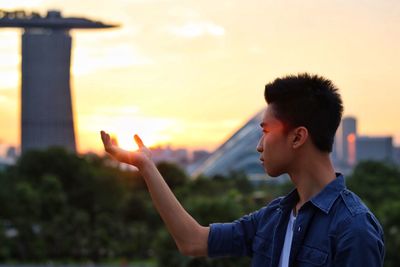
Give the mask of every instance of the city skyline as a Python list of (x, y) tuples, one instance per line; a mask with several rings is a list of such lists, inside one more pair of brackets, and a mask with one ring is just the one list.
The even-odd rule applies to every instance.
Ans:
[[(253, 143), (254, 151), (256, 153), (256, 145), (261, 134), (259, 130), (259, 122), (256, 122), (261, 118), (263, 110), (260, 111), (250, 118), (220, 143), (212, 150), (208, 150), (203, 148), (195, 149), (183, 146), (176, 146), (170, 143), (162, 144), (157, 144), (149, 147), (154, 153), (155, 161), (168, 161), (168, 157), (171, 157), (172, 161), (181, 161), (182, 157), (182, 153), (186, 154), (186, 158), (190, 161), (197, 157), (197, 153), (210, 155), (214, 153), (218, 153), (217, 157), (220, 157), (227, 152), (226, 146), (232, 146), (232, 143), (237, 143), (234, 147), (238, 145), (242, 148), (236, 148), (236, 150), (244, 149), (247, 151), (251, 151), (249, 144)], [(353, 146), (359, 141), (363, 142), (370, 140), (381, 140), (390, 139), (393, 150), (393, 158), (400, 161), (400, 159), (394, 150), (400, 151), (400, 146), (393, 142), (393, 135), (368, 135), (358, 131), (358, 118), (354, 116), (343, 116), (336, 132), (331, 157), (334, 162), (342, 164), (348, 164), (352, 167), (357, 160), (355, 153), (361, 153), (358, 151), (354, 151), (355, 147), (349, 147), (349, 145)], [(18, 147), (0, 143), (0, 158), (6, 155), (8, 150), (12, 150), (15, 158), (19, 154)], [(242, 140), (247, 134), (253, 136), (248, 140)], [(243, 131), (247, 133), (243, 135)], [(255, 135), (259, 137), (254, 138)], [(223, 154), (221, 150), (225, 151)], [(94, 151), (87, 151), (90, 153)], [(240, 134), (240, 138), (237, 137)]]
[[(281, 3), (255, 1), (249, 5), (246, 1), (213, 3), (209, 1), (198, 3), (192, 1), (182, 4), (177, 1), (104, 1), (100, 6), (94, 1), (73, 1), (66, 3), (62, 1), (0, 1), (0, 7), (7, 10), (21, 9), (43, 13), (50, 9), (59, 9), (67, 16), (85, 16), (121, 24), (121, 29), (98, 34), (74, 33), (72, 68), (73, 95), (79, 152), (102, 151), (97, 131), (104, 129), (115, 133), (126, 147), (130, 145), (132, 133), (139, 132), (147, 144), (154, 145), (158, 143), (193, 149), (203, 148), (212, 151), (265, 105), (263, 94), (264, 85), (275, 78), (283, 75), (307, 71), (325, 76), (333, 81), (339, 88), (343, 98), (346, 116), (351, 115), (356, 116), (360, 122), (359, 131), (366, 135), (393, 135), (395, 144), (400, 144), (400, 126), (397, 122), (400, 112), (396, 107), (400, 98), (397, 78), (400, 68), (398, 14), (400, 6), (396, 1), (375, 2), (349, 1), (345, 3), (285, 1)], [(19, 145), (19, 116), (20, 51), (19, 36), (21, 32), (17, 30), (0, 31), (0, 141), (4, 144)]]

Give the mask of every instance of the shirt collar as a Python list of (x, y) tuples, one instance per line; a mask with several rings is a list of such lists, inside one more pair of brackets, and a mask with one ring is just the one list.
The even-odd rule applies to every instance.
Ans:
[(328, 214), (335, 201), (340, 194), (343, 189), (345, 189), (345, 184), (344, 177), (341, 173), (336, 173), (336, 179), (331, 182), (320, 192), (309, 200), (315, 206), (320, 209), (327, 214)]
[(295, 188), (281, 200), (279, 204), (281, 209), (292, 209), (294, 206), (299, 200), (299, 196), (296, 188)]
[[(345, 187), (345, 183), (343, 175), (339, 173), (336, 173), (336, 179), (335, 179), (327, 185), (316, 195), (309, 200), (313, 205), (321, 210), (325, 213), (328, 214), (333, 204)], [(280, 207), (283, 209), (289, 208), (292, 209), (294, 205), (298, 202), (299, 198), (298, 194), (297, 189), (293, 189), (290, 193), (285, 196), (280, 202)]]

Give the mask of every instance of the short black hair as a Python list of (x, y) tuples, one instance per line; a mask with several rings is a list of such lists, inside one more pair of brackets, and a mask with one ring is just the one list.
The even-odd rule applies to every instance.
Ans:
[(273, 82), (266, 85), (264, 95), (266, 102), (273, 105), (274, 115), (290, 129), (301, 126), (307, 127), (312, 141), (319, 150), (325, 152), (331, 152), (336, 131), (340, 123), (343, 111), (343, 106), (341, 97), (335, 85), (329, 80), (323, 77), (306, 73), (295, 75), (291, 75), (281, 78), (276, 78)]

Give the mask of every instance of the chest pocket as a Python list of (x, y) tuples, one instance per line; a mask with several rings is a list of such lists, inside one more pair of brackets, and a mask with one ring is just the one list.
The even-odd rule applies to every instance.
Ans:
[(324, 265), (327, 261), (328, 257), (328, 253), (325, 252), (318, 249), (306, 246), (302, 246), (297, 256), (297, 260), (298, 264), (299, 267), (316, 266), (320, 266)]

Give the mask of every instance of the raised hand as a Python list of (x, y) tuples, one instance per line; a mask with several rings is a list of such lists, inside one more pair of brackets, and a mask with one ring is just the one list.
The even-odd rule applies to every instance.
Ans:
[(151, 162), (151, 152), (143, 143), (143, 142), (138, 135), (134, 135), (134, 139), (139, 148), (137, 151), (128, 151), (121, 148), (117, 145), (115, 140), (113, 140), (107, 132), (101, 131), (101, 138), (106, 152), (119, 161), (125, 163), (132, 165), (141, 169), (146, 162)]
[(139, 136), (135, 135), (134, 139), (139, 148), (137, 151), (133, 152), (124, 150), (118, 147), (116, 143), (111, 140), (110, 135), (101, 130), (101, 137), (106, 151), (119, 161), (130, 164), (137, 167), (145, 181), (154, 204), (161, 216), (174, 239), (178, 247), (181, 252), (191, 256), (207, 256), (207, 244), (209, 232), (209, 227), (204, 227), (198, 224), (199, 223), (188, 214), (178, 201), (159, 172), (156, 166), (151, 160), (151, 155), (150, 151), (143, 143)]

